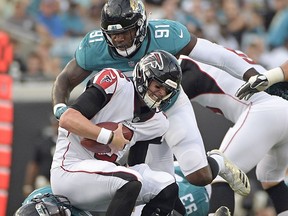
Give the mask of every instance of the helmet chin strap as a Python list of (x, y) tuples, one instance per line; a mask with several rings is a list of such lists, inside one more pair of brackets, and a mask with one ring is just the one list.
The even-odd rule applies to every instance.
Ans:
[(132, 46), (128, 48), (123, 51), (119, 50), (120, 49), (115, 48), (118, 54), (124, 57), (126, 57), (132, 54), (137, 48), (135, 44), (132, 45)]

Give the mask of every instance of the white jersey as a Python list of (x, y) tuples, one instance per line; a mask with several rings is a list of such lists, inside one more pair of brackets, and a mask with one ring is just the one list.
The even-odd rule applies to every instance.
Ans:
[[(196, 61), (190, 58), (185, 56), (181, 56), (180, 61), (185, 60), (190, 62), (194, 70), (191, 69), (191, 74), (188, 75), (192, 77), (190, 80), (185, 79), (184, 81), (185, 89), (189, 89), (189, 92), (186, 92), (190, 100), (199, 103), (199, 104), (212, 110), (213, 112), (224, 115), (227, 119), (235, 123), (243, 112), (252, 104), (261, 103), (262, 101), (267, 99), (267, 93), (263, 92), (260, 92), (256, 94), (247, 101), (238, 99), (235, 94), (239, 87), (245, 83), (244, 81), (239, 79), (235, 78), (228, 73), (213, 66)], [(252, 66), (254, 66), (257, 71), (261, 73), (267, 71), (261, 66), (256, 64)], [(185, 87), (189, 85), (191, 87)]]
[[(159, 192), (169, 185), (175, 182), (174, 177), (164, 172), (157, 172), (153, 171), (145, 164), (141, 164), (130, 167), (119, 166), (112, 162), (109, 154), (105, 157), (100, 157), (108, 160), (97, 160), (98, 156), (84, 147), (80, 143), (81, 137), (69, 132), (63, 128), (59, 128), (59, 134), (57, 142), (51, 170), (51, 186), (54, 194), (61, 194), (67, 197), (71, 201), (72, 205), (78, 208), (91, 211), (106, 211), (109, 204), (117, 190), (130, 181), (138, 180), (142, 183), (141, 191), (137, 199), (136, 204), (145, 204), (155, 197)], [(120, 72), (113, 69), (104, 69), (95, 76), (91, 84), (103, 90), (106, 94), (109, 101), (91, 120), (94, 124), (102, 122), (122, 122), (134, 131), (133, 137), (128, 145), (133, 145), (138, 141), (144, 141), (163, 136), (167, 130), (169, 125), (167, 120), (163, 113), (151, 113), (151, 115), (140, 116), (136, 116), (135, 113), (139, 113), (134, 106), (134, 98), (136, 97), (133, 83)]]
[[(235, 95), (237, 90), (244, 82), (235, 78), (224, 71), (212, 66), (197, 62), (187, 57), (181, 56), (181, 67), (183, 71), (183, 79), (182, 86), (190, 100), (197, 102), (201, 105), (210, 109), (216, 113), (223, 115), (235, 124), (226, 134), (224, 139), (221, 144), (220, 148), (231, 161), (244, 171), (247, 172), (257, 165), (257, 178), (261, 181), (280, 181), (284, 179), (285, 173), (288, 166), (288, 102), (281, 97), (269, 95), (265, 92), (260, 92), (254, 95), (247, 101), (238, 99)], [(266, 71), (258, 65), (252, 65), (260, 72)]]
[[(95, 124), (102, 122), (121, 122), (135, 132), (128, 146), (133, 146), (136, 141), (141, 141), (150, 140), (164, 135), (168, 127), (169, 123), (164, 114), (160, 112), (155, 114), (149, 118), (139, 120), (137, 116), (135, 116), (134, 104), (135, 100), (135, 92), (133, 83), (120, 72), (113, 69), (106, 69), (96, 75), (93, 79), (93, 84), (100, 86), (111, 99), (91, 120)], [(97, 158), (97, 154), (88, 150), (80, 144), (81, 137), (69, 132), (63, 128), (59, 127), (57, 144), (52, 166), (52, 168), (59, 166), (68, 165), (77, 161), (88, 159), (93, 159)], [(122, 155), (120, 151), (117, 155)], [(110, 155), (108, 154), (107, 161)]]

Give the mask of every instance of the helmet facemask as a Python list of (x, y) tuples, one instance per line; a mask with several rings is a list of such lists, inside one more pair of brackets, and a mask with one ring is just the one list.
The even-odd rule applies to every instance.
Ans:
[(71, 211), (72, 207), (69, 200), (65, 197), (64, 196), (48, 194), (44, 194), (44, 195), (40, 197), (36, 197), (30, 201), (35, 202), (35, 208), (36, 210), (40, 216), (71, 216)]
[[(156, 51), (149, 54), (142, 58), (140, 62), (135, 66), (133, 73), (133, 81), (136, 87), (137, 91), (144, 101), (148, 107), (153, 108), (158, 108), (160, 111), (166, 108), (170, 103), (172, 98), (179, 92), (181, 79), (182, 79), (182, 72), (176, 58), (170, 54), (164, 51)], [(166, 92), (166, 96), (160, 98), (155, 95), (149, 88), (152, 81), (156, 81), (157, 85), (164, 87)]]
[[(160, 112), (161, 111), (163, 106), (168, 102), (169, 102), (170, 98), (176, 93), (173, 92), (177, 91), (177, 84), (171, 80), (165, 80), (169, 82), (165, 82), (161, 81), (160, 82), (156, 79), (155, 78), (151, 78), (149, 82), (148, 87), (145, 87), (146, 91), (144, 95), (143, 94), (143, 99), (147, 106), (151, 109), (158, 108)], [(152, 80), (158, 82), (156, 83), (160, 86), (162, 86), (165, 88), (166, 96), (162, 97), (163, 98), (159, 97), (151, 91), (149, 87), (150, 87)], [(173, 85), (171, 86), (166, 84), (169, 83)]]

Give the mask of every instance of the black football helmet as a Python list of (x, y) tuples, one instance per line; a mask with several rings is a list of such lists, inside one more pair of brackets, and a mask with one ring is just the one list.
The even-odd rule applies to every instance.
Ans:
[(41, 195), (34, 198), (28, 203), (22, 206), (15, 212), (14, 216), (71, 216), (72, 208), (70, 201), (64, 196), (59, 195), (55, 195), (48, 193)]
[[(167, 52), (163, 50), (156, 50), (144, 56), (136, 65), (133, 72), (133, 81), (137, 91), (146, 103), (150, 108), (154, 108), (158, 107), (160, 110), (164, 110), (168, 107), (171, 102), (172, 98), (175, 98), (178, 94), (180, 89), (180, 85), (182, 80), (182, 71), (180, 66), (177, 60), (174, 56)], [(149, 85), (152, 79), (156, 81), (166, 88), (167, 94), (162, 100), (153, 100), (147, 93)]]
[[(147, 30), (147, 21), (145, 8), (143, 3), (139, 0), (109, 0), (104, 6), (101, 13), (101, 29), (108, 45), (116, 49), (117, 53), (124, 56), (128, 56), (133, 54), (140, 46), (144, 40), (146, 36)], [(113, 34), (118, 34), (133, 29), (134, 27), (136, 31), (136, 35), (132, 46), (127, 48), (125, 54), (115, 47), (112, 42), (110, 35)]]

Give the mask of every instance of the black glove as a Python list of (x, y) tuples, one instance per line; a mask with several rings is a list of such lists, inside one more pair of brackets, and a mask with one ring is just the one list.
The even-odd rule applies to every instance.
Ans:
[(238, 89), (235, 95), (240, 99), (244, 99), (247, 100), (255, 93), (266, 90), (269, 86), (269, 84), (268, 80), (266, 76), (262, 74), (258, 74), (249, 78), (249, 80)]

